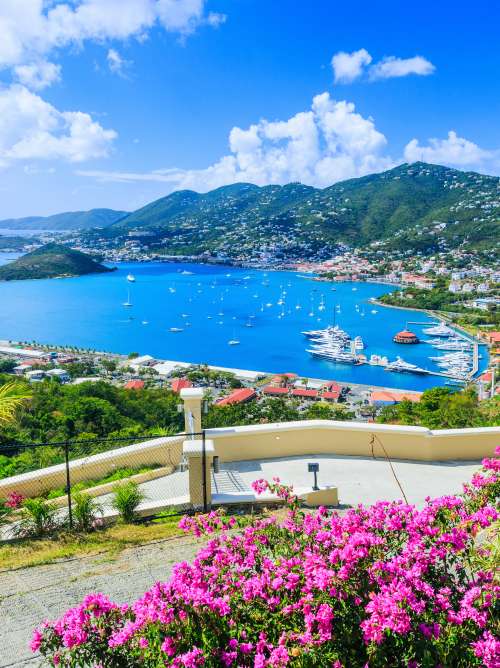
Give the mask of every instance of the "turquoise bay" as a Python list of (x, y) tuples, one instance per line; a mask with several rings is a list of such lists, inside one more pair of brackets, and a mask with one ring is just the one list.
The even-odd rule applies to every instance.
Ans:
[[(445, 383), (444, 378), (387, 372), (379, 367), (336, 364), (314, 359), (306, 352), (307, 341), (301, 332), (306, 329), (320, 329), (336, 320), (352, 337), (361, 335), (366, 347), (363, 353), (385, 355), (391, 360), (400, 355), (407, 361), (429, 369), (434, 368), (428, 357), (436, 352), (429, 345), (403, 346), (392, 343), (394, 333), (404, 328), (407, 321), (429, 322), (428, 317), (419, 312), (373, 306), (368, 300), (394, 288), (385, 285), (361, 283), (319, 283), (291, 272), (269, 272), (211, 265), (151, 263), (120, 264), (114, 273), (75, 278), (0, 283), (0, 338), (56, 344), (64, 344), (122, 353), (134, 351), (165, 359), (271, 372), (292, 371), (307, 377), (419, 390)], [(421, 335), (422, 326), (411, 325), (412, 329)], [(131, 283), (126, 280), (131, 272), (137, 281)], [(240, 340), (239, 345), (228, 345), (230, 339)], [(285, 290), (284, 305), (277, 304)], [(183, 330), (176, 333), (168, 331), (173, 327)], [(318, 310), (322, 298), (326, 309)], [(132, 306), (125, 307), (129, 294)]]

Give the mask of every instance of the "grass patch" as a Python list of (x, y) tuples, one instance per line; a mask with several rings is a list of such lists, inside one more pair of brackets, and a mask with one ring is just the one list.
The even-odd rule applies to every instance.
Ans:
[(76, 557), (89, 556), (94, 554), (105, 553), (107, 558), (114, 558), (125, 549), (154, 541), (184, 535), (177, 527), (180, 516), (173, 516), (160, 523), (152, 523), (135, 525), (117, 524), (108, 528), (86, 534), (77, 535), (67, 532), (61, 532), (51, 539), (35, 540), (23, 539), (0, 546), (0, 569), (16, 569), (53, 563), (58, 560)]

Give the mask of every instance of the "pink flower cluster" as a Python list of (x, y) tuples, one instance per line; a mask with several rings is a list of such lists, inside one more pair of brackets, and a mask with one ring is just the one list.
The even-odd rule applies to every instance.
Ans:
[(19, 509), (22, 505), (26, 497), (23, 495), (14, 491), (8, 495), (4, 505), (12, 509)]
[(495, 504), (500, 494), (498, 459), (484, 461), (482, 476), (487, 483), (467, 485), (464, 495), (429, 499), (423, 509), (401, 502), (379, 502), (370, 507), (360, 506), (341, 515), (320, 509), (315, 514), (298, 511), (292, 490), (278, 482), (257, 481), (253, 486), (258, 492), (271, 491), (288, 501), (293, 509), (281, 523), (274, 517), (260, 518), (239, 532), (229, 532), (232, 523), (217, 512), (181, 520), (183, 529), (210, 537), (193, 562), (177, 564), (169, 581), (157, 583), (130, 607), (120, 607), (99, 594), (87, 598), (56, 622), (46, 622), (35, 631), (32, 648), (39, 651), (55, 665), (154, 668), (164, 665), (179, 668), (322, 666), (338, 668), (455, 666), (499, 668), (498, 612), (500, 587), (495, 572), (474, 564), (476, 533), (499, 519)]
[(225, 517), (225, 512), (221, 509), (216, 511), (212, 511), (204, 515), (198, 515), (192, 516), (186, 515), (179, 521), (179, 527), (187, 533), (191, 533), (198, 537), (215, 533), (216, 531), (225, 530), (232, 528), (236, 525), (236, 521), (234, 517)]

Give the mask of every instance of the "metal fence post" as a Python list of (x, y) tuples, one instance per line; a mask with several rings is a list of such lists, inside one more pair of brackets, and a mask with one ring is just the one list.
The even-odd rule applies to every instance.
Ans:
[(72, 531), (73, 528), (73, 516), (72, 509), (71, 486), (70, 472), (69, 461), (69, 443), (65, 442), (64, 446), (65, 452), (66, 479), (66, 490), (68, 501), (68, 506), (69, 526)]
[(207, 474), (206, 457), (206, 437), (205, 428), (202, 431), (202, 479), (203, 501), (203, 511), (205, 514), (208, 510), (207, 493), (207, 484), (206, 478)]

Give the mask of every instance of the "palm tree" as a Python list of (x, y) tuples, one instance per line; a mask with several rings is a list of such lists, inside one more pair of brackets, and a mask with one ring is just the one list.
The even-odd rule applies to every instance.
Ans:
[(21, 383), (14, 381), (5, 384), (0, 387), (0, 425), (9, 423), (13, 421), (17, 411), (27, 400), (31, 398), (31, 393), (28, 387)]

